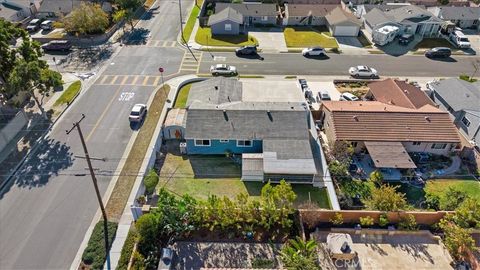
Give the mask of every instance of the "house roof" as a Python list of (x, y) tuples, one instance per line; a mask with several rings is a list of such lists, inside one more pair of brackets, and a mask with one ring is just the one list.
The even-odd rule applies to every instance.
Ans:
[(242, 24), (243, 22), (243, 16), (237, 11), (236, 10), (229, 7), (225, 7), (227, 8), (221, 10), (221, 11), (217, 12), (209, 17), (208, 21), (208, 25), (210, 26), (217, 23), (229, 20), (230, 21), (237, 22), (235, 23)]
[(431, 21), (444, 22), (438, 18), (429, 11), (419, 6), (415, 5), (410, 5), (408, 6), (404, 6), (397, 9), (389, 10), (391, 11), (386, 12), (387, 15), (392, 17), (396, 22), (410, 21), (412, 22)]
[[(409, 0), (407, 1), (413, 5), (423, 5), (429, 7), (438, 6), (439, 4), (437, 0)], [(450, 0), (448, 4), (450, 6), (470, 6), (470, 2), (467, 0)]]
[(280, 174), (278, 173), (293, 174), (313, 174), (317, 173), (310, 143), (308, 139), (295, 140), (289, 139), (268, 139), (263, 141), (263, 167), (264, 173), (273, 173)]
[(65, 13), (69, 13), (72, 11), (72, 7), (74, 8), (79, 6), (83, 2), (91, 2), (93, 1), (73, 0), (43, 0), (38, 11), (39, 12), (50, 12), (55, 13), (60, 12)]
[(388, 104), (395, 105), (408, 108), (417, 109), (427, 105), (435, 106), (435, 103), (419, 88), (404, 81), (397, 80), (389, 78), (385, 80), (373, 82), (368, 84), (370, 91), (373, 95), (375, 100)]
[(401, 168), (405, 169), (417, 167), (410, 157), (406, 150), (401, 142), (376, 142), (366, 141), (365, 145), (372, 160), (376, 168)]
[(364, 4), (362, 5), (366, 13), (374, 9), (375, 8), (385, 12), (391, 10), (396, 9), (401, 7), (411, 5), (408, 3), (402, 3), (400, 4), (389, 4), (391, 5), (385, 4)]
[(467, 110), (480, 111), (480, 83), (470, 83), (460, 79), (456, 78), (451, 78), (434, 82), (429, 84), (429, 87), (444, 99), (452, 109), (456, 111), (463, 110)]
[(438, 16), (441, 17), (446, 20), (478, 20), (480, 17), (480, 7), (462, 7), (447, 6), (443, 7), (438, 7), (439, 12)]
[[(190, 89), (187, 101), (187, 107), (196, 102), (219, 105), (225, 103), (237, 102), (242, 100), (242, 83), (236, 79), (233, 78), (217, 77), (193, 84)], [(233, 10), (231, 9), (226, 9), (223, 11), (229, 10)]]
[(240, 13), (244, 16), (277, 16), (277, 8), (276, 4), (268, 4), (244, 3), (246, 4), (238, 3), (216, 3), (215, 8), (215, 13), (218, 13), (228, 7), (232, 8)]
[(393, 17), (389, 16), (383, 11), (377, 8), (374, 8), (368, 12), (364, 17), (365, 21), (370, 25), (373, 26), (394, 21)]
[(17, 7), (4, 2), (3, 2), (1, 3), (0, 4), (0, 18), (5, 18), (3, 19), (9, 20), (12, 16), (16, 15), (20, 8)]
[(318, 4), (320, 5), (310, 4), (286, 4), (289, 16), (311, 16), (324, 17), (330, 12), (337, 7), (339, 6), (337, 5), (324, 5)]
[(391, 105), (376, 101), (361, 101), (357, 102), (337, 101), (324, 101), (322, 104), (324, 110), (330, 111), (333, 119), (333, 131), (337, 140), (354, 141), (401, 141), (446, 142), (459, 142), (458, 133), (448, 114), (431, 105), (426, 105), (418, 109), (414, 109)]
[(330, 25), (334, 25), (341, 24), (347, 22), (352, 24), (361, 25), (361, 22), (351, 13), (347, 12), (344, 10), (339, 6), (326, 15), (327, 20)]
[(173, 126), (181, 126), (185, 127), (186, 117), (186, 110), (184, 109), (175, 108), (168, 111), (166, 118), (164, 122), (164, 126), (166, 127)]
[(308, 139), (307, 122), (307, 113), (305, 109), (299, 110), (262, 110), (208, 109), (194, 109), (190, 108), (187, 112), (186, 131), (186, 139), (204, 138), (213, 139), (261, 140), (264, 139)]

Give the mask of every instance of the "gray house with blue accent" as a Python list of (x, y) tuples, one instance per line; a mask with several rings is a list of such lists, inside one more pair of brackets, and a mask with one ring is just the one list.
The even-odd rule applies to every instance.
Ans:
[(314, 177), (318, 174), (310, 141), (312, 136), (309, 131), (310, 113), (304, 104), (295, 102), (262, 102), (242, 101), (242, 83), (236, 79), (219, 77), (211, 79), (192, 85), (188, 96), (185, 135), (187, 154), (192, 155), (224, 155), (228, 153), (242, 156), (242, 181), (262, 181), (266, 180), (277, 181), (283, 179), (300, 183), (313, 183)]
[(432, 92), (433, 100), (444, 110), (449, 112), (456, 125), (464, 137), (477, 147), (480, 147), (480, 82), (471, 83), (457, 78), (450, 78), (427, 84), (429, 88)]

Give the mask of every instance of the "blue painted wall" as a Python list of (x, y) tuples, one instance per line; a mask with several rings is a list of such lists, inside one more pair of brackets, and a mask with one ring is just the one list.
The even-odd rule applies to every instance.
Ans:
[(225, 143), (220, 142), (220, 140), (211, 140), (211, 146), (195, 146), (194, 140), (190, 139), (191, 140), (187, 140), (187, 154), (224, 154), (228, 151), (236, 154), (245, 153), (260, 153), (263, 151), (262, 140), (254, 140), (251, 147), (236, 147), (236, 140), (230, 140)]

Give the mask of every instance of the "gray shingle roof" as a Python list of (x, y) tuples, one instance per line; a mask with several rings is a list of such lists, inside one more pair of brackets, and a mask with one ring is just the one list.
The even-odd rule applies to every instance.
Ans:
[(384, 12), (377, 8), (374, 8), (364, 16), (366, 22), (372, 27), (378, 25), (385, 23), (392, 22), (394, 21), (394, 18), (389, 16)]
[(440, 7), (439, 14), (439, 18), (440, 16), (444, 19), (449, 20), (476, 20), (480, 18), (480, 7)]
[(72, 7), (75, 8), (79, 6), (83, 2), (91, 2), (93, 1), (71, 0), (43, 0), (38, 11), (41, 12), (53, 12), (55, 13), (60, 12), (65, 13), (69, 13), (72, 11)]
[(265, 4), (247, 3), (243, 4), (239, 3), (216, 3), (215, 10), (215, 14), (220, 12), (228, 7), (233, 8), (244, 16), (277, 16), (277, 8), (276, 4)]
[(368, 12), (374, 9), (375, 8), (385, 12), (391, 10), (399, 8), (405, 6), (410, 5), (406, 3), (404, 4), (399, 4), (391, 5), (381, 4), (377, 5), (373, 4), (364, 4), (363, 6), (365, 10), (365, 12)]
[(347, 12), (340, 7), (337, 7), (328, 14), (326, 15), (326, 19), (330, 25), (336, 25), (338, 24), (347, 22), (358, 25), (361, 25), (361, 22), (351, 13)]
[(187, 112), (186, 130), (185, 139), (203, 138), (216, 139), (239, 139), (243, 140), (258, 139), (308, 139), (307, 122), (307, 110), (280, 111), (252, 110), (230, 110), (226, 109), (225, 112), (221, 109), (194, 109), (190, 108)]
[(308, 140), (303, 140), (281, 139), (268, 139), (263, 141), (263, 152), (276, 152), (277, 156), (277, 159), (281, 160), (292, 159), (313, 159), (312, 149)]
[(317, 172), (310, 143), (308, 139), (301, 140), (263, 140), (263, 169), (266, 174), (270, 173), (279, 174), (283, 173), (288, 174), (316, 174)]
[(224, 103), (228, 103), (240, 101), (242, 100), (242, 83), (236, 79), (230, 78), (220, 77), (210, 79), (197, 83), (193, 84), (189, 92), (187, 103), (187, 107), (193, 103), (198, 102), (218, 105)]
[[(412, 5), (408, 6), (406, 6), (386, 12), (387, 15), (393, 17), (396, 23), (397, 22), (401, 22), (405, 20), (410, 21), (418, 22), (423, 21), (434, 21), (443, 22), (443, 21), (435, 16), (430, 12), (418, 6)], [(415, 19), (420, 16), (420, 19)], [(411, 18), (416, 18), (414, 19)]]
[(480, 83), (471, 83), (461, 80), (457, 78), (452, 78), (448, 79), (442, 80), (429, 84), (449, 105), (452, 109), (456, 111), (463, 110), (469, 110), (480, 111)]
[(217, 23), (228, 20), (241, 24), (243, 23), (243, 16), (237, 11), (229, 7), (226, 8), (210, 16), (208, 20), (208, 25), (210, 26)]

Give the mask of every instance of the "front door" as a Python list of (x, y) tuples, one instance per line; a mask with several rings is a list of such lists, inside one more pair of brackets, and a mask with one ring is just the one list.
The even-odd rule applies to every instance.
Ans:
[(250, 15), (249, 20), (248, 26), (249, 24), (249, 26), (252, 25), (253, 21), (253, 19)]

